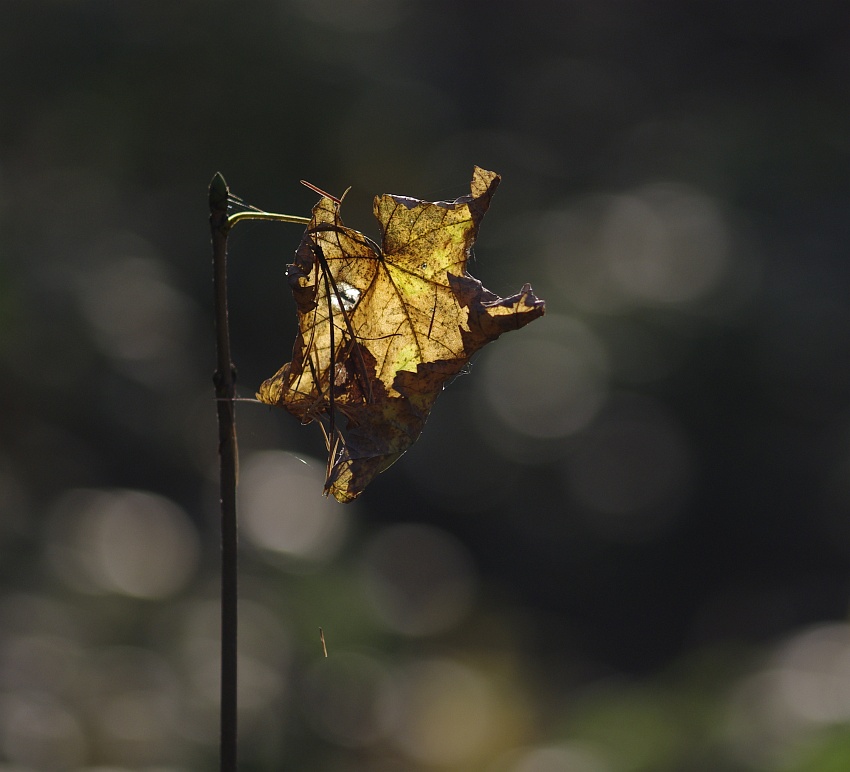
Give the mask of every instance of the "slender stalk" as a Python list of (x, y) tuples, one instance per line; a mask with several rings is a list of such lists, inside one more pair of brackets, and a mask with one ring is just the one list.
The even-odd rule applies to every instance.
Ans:
[(238, 562), (237, 557), (238, 539), (236, 497), (238, 459), (235, 418), (235, 388), (236, 372), (232, 361), (230, 344), (227, 293), (227, 240), (230, 229), (240, 220), (267, 220), (309, 225), (310, 218), (257, 211), (240, 212), (228, 217), (229, 189), (222, 175), (218, 172), (212, 179), (209, 189), (210, 222), (212, 242), (217, 366), (214, 378), (218, 420), (220, 471), (221, 539), (221, 695), (220, 722), (220, 772), (237, 772), (237, 644)]
[(226, 260), (227, 256), (227, 238), (230, 225), (227, 217), (228, 188), (223, 176), (218, 173), (212, 179), (209, 190), (210, 222), (212, 241), (217, 363), (214, 379), (218, 420), (220, 471), (221, 537), (221, 696), (220, 719), (220, 772), (236, 772), (237, 766), (237, 543), (236, 484), (238, 456), (235, 421), (235, 369), (232, 363), (229, 333)]
[(230, 228), (237, 223), (244, 220), (260, 220), (284, 222), (289, 223), (309, 225), (311, 219), (307, 217), (258, 211), (243, 211), (231, 215), (227, 220), (227, 224)]

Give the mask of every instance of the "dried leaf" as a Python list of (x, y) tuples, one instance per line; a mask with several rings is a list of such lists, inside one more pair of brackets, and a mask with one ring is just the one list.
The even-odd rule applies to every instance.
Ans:
[[(357, 497), (371, 480), (401, 456), (419, 436), (433, 404), (446, 382), (462, 370), (476, 351), (506, 331), (518, 329), (544, 313), (544, 305), (526, 284), (518, 294), (504, 299), (494, 295), (466, 272), (466, 264), (481, 221), (500, 179), (498, 174), (475, 167), (470, 194), (454, 201), (432, 203), (388, 194), (374, 198), (374, 212), (382, 231), (382, 246), (341, 224), (338, 200), (325, 196), (318, 202), (287, 275), (297, 306), (299, 329), (291, 361), (259, 387), (258, 400), (283, 407), (305, 423), (318, 420), (325, 434), (329, 455), (325, 491), (344, 503)], [(344, 431), (336, 425), (337, 412), (347, 419)]]

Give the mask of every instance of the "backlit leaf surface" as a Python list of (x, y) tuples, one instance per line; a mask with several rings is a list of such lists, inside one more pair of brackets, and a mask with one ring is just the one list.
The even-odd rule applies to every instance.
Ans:
[[(320, 421), (330, 453), (325, 490), (344, 503), (355, 499), (375, 476), (386, 469), (419, 437), (432, 406), (446, 382), (461, 371), (475, 352), (504, 332), (520, 328), (544, 313), (544, 302), (536, 298), (528, 284), (518, 294), (503, 299), (490, 292), (466, 272), (467, 261), (480, 224), (500, 179), (498, 174), (475, 167), (470, 194), (450, 202), (428, 202), (388, 194), (374, 198), (374, 213), (381, 227), (382, 245), (341, 224), (340, 202), (325, 196), (317, 203), (287, 276), (296, 302), (299, 327), (291, 361), (259, 387), (258, 400), (283, 407), (303, 422)], [(337, 426), (340, 414), (345, 420), (344, 428)]]

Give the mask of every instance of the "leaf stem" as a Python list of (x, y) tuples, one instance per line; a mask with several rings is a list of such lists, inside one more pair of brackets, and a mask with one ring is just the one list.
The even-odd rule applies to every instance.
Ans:
[(237, 545), (236, 484), (238, 455), (235, 420), (235, 368), (232, 363), (229, 333), (226, 260), (229, 223), (227, 212), (228, 188), (222, 175), (218, 172), (211, 181), (209, 191), (210, 223), (212, 240), (217, 366), (214, 377), (218, 422), (220, 473), (221, 537), (221, 689), (220, 722), (220, 772), (237, 772)]
[(289, 223), (309, 225), (311, 218), (293, 215), (266, 212), (244, 211), (231, 215), (227, 218), (226, 225), (228, 229), (233, 227), (239, 222), (245, 220), (261, 220), (285, 222)]

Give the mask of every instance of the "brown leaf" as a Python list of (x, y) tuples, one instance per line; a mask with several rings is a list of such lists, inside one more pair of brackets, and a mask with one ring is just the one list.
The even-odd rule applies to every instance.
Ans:
[[(480, 223), (501, 177), (475, 166), (470, 194), (454, 201), (431, 203), (400, 196), (382, 195), (374, 200), (374, 212), (382, 230), (381, 247), (359, 232), (343, 226), (339, 216), (340, 202), (325, 196), (318, 202), (287, 275), (297, 306), (299, 329), (291, 361), (261, 385), (257, 396), (262, 402), (283, 407), (305, 423), (318, 420), (324, 431), (329, 454), (326, 490), (343, 502), (354, 500), (372, 479), (398, 459), (419, 436), (433, 404), (446, 382), (461, 371), (476, 351), (506, 331), (518, 329), (544, 313), (544, 305), (526, 284), (517, 295), (503, 299), (487, 290), (465, 270)], [(336, 424), (336, 412), (346, 417), (344, 432)]]

